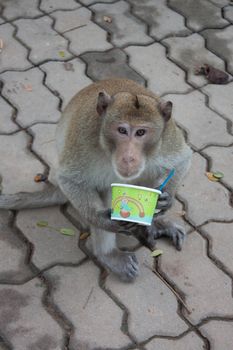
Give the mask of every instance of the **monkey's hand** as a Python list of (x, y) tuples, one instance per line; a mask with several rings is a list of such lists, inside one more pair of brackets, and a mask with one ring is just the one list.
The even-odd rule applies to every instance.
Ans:
[(117, 220), (111, 220), (111, 209), (109, 209), (99, 212), (99, 216), (101, 219), (101, 225), (103, 229), (108, 230), (115, 233), (119, 233), (127, 235), (136, 235), (136, 233), (139, 227), (141, 226), (136, 223)]
[(172, 239), (173, 243), (177, 250), (181, 250), (185, 237), (185, 231), (183, 227), (175, 223), (167, 222), (161, 219), (156, 220), (156, 216), (152, 222), (151, 226), (150, 226), (146, 228), (147, 234), (146, 232), (147, 240), (150, 244), (154, 242), (154, 246), (155, 244), (156, 239), (157, 239), (163, 236), (170, 237), (168, 238)]
[(172, 195), (171, 195), (167, 192), (162, 192), (161, 195), (160, 195), (158, 200), (156, 209), (159, 209), (163, 211), (163, 212), (169, 209), (170, 208), (171, 208), (173, 202), (173, 198)]
[(177, 250), (181, 250), (185, 237), (185, 231), (183, 227), (175, 223), (167, 222), (164, 220), (160, 219), (155, 215), (153, 220), (151, 226), (144, 226), (138, 225), (136, 231), (135, 229), (134, 235), (142, 244), (150, 249), (154, 249), (157, 239), (163, 236), (169, 237), (173, 242)]

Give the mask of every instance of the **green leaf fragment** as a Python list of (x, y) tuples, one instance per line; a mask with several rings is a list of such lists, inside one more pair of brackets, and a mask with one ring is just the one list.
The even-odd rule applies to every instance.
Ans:
[(59, 51), (59, 56), (63, 58), (65, 57), (65, 52), (63, 51)]
[(162, 255), (163, 253), (163, 251), (159, 249), (155, 249), (157, 250), (154, 250), (151, 254), (152, 257), (156, 257)]
[(213, 176), (218, 179), (219, 179), (223, 178), (224, 174), (221, 172), (213, 172)]
[(73, 229), (69, 228), (62, 228), (58, 230), (60, 231), (59, 232), (65, 235), (71, 236), (75, 235), (75, 233)]
[(46, 221), (40, 221), (35, 224), (39, 227), (47, 227), (48, 226), (48, 222)]

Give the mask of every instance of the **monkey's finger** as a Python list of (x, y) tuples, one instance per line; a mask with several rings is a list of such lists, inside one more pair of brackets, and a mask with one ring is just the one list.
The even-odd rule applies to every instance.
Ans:
[(160, 199), (164, 200), (168, 199), (170, 196), (171, 195), (167, 192), (162, 192), (159, 197), (159, 201)]
[(130, 258), (131, 262), (130, 265), (129, 274), (132, 274), (132, 276), (138, 275), (139, 269), (139, 267), (137, 259), (135, 255), (131, 255)]
[(171, 205), (172, 201), (172, 199), (171, 195), (167, 192), (163, 192), (159, 197), (158, 201), (157, 206), (158, 209), (162, 209), (163, 207)]
[(156, 208), (157, 209), (159, 209), (164, 210), (169, 208), (170, 206), (170, 205), (169, 201), (165, 200), (161, 201), (158, 201)]
[(180, 251), (184, 242), (185, 238), (185, 233), (182, 227), (178, 227), (178, 226), (171, 230), (171, 234), (174, 245), (175, 245), (176, 249)]
[(131, 255), (131, 257), (134, 263), (135, 262), (137, 265), (138, 263), (138, 262), (137, 258), (135, 254)]

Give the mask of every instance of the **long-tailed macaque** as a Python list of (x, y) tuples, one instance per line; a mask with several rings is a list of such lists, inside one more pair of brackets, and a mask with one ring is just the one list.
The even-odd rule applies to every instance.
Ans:
[(183, 228), (154, 215), (152, 226), (148, 227), (121, 221), (114, 221), (110, 219), (111, 198), (111, 183), (122, 183), (138, 185), (154, 188), (160, 185), (164, 177), (165, 170), (175, 169), (175, 174), (166, 187), (158, 202), (158, 207), (164, 211), (170, 207), (178, 185), (182, 180), (189, 167), (191, 156), (191, 150), (186, 144), (182, 134), (171, 117), (172, 109), (172, 103), (162, 101), (151, 92), (133, 81), (121, 79), (110, 79), (91, 84), (82, 90), (73, 97), (67, 106), (58, 125), (56, 136), (59, 163), (56, 173), (56, 180), (59, 188), (50, 186), (46, 192), (29, 194), (21, 193), (14, 195), (0, 195), (0, 208), (11, 209), (17, 209), (39, 207), (64, 203), (68, 201), (72, 203), (83, 225), (89, 228), (91, 233), (93, 253), (102, 264), (125, 281), (132, 281), (138, 274), (138, 263), (134, 253), (119, 250), (116, 245), (116, 233), (124, 232), (143, 237), (147, 242), (164, 235), (171, 237), (177, 249), (181, 249), (185, 233)]

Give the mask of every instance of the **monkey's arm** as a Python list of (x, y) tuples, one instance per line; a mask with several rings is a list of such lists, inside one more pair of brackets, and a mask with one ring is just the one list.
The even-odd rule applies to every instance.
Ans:
[(61, 172), (57, 173), (57, 180), (62, 191), (77, 211), (79, 215), (88, 226), (93, 226), (97, 228), (116, 233), (121, 233), (130, 234), (129, 230), (124, 224), (124, 222), (111, 220), (111, 209), (105, 206), (103, 201), (100, 196), (97, 190), (91, 186), (91, 184), (86, 182), (86, 180), (80, 179), (77, 173), (75, 177), (71, 174), (70, 170), (67, 175)]
[(165, 217), (161, 217), (161, 214), (164, 214), (172, 205), (175, 194), (179, 186), (187, 172), (189, 168), (190, 164), (191, 156), (190, 152), (187, 157), (183, 159), (180, 163), (176, 164), (175, 169), (176, 171), (174, 175), (167, 184), (164, 192), (160, 196), (158, 203), (157, 208), (162, 210), (158, 214), (154, 214), (153, 220), (151, 226), (144, 229), (142, 228), (139, 229), (136, 234), (137, 238), (145, 245), (153, 249), (157, 239), (164, 236), (171, 238), (177, 250), (181, 250), (184, 241), (185, 235), (185, 231), (183, 227), (166, 219), (166, 214)]

